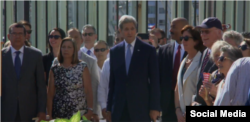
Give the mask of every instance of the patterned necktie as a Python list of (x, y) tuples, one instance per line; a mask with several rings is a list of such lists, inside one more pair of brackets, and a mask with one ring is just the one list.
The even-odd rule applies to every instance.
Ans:
[(181, 47), (179, 44), (178, 49), (175, 56), (174, 65), (173, 73), (173, 77), (172, 80), (173, 78), (172, 82), (173, 81), (172, 85), (172, 89), (174, 90), (176, 85), (177, 80), (177, 76), (180, 64), (181, 53), (181, 49), (180, 51)]
[(18, 79), (20, 76), (21, 62), (21, 60), (19, 56), (19, 54), (22, 52), (19, 51), (14, 52), (16, 53), (15, 62), (15, 69), (17, 77)]
[(211, 52), (207, 51), (205, 58), (204, 58), (201, 70), (200, 74), (200, 78), (202, 78), (204, 69), (208, 61), (210, 53)]
[(89, 50), (88, 49), (87, 54), (90, 55), (91, 51)]
[(127, 48), (126, 59), (125, 58), (126, 62), (126, 71), (128, 75), (129, 65), (130, 67), (131, 56), (131, 52), (130, 47), (131, 49), (131, 44), (128, 44)]

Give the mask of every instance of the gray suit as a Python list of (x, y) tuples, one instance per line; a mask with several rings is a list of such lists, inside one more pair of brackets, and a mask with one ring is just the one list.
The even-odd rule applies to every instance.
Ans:
[[(81, 51), (81, 55), (79, 59), (85, 62), (86, 62), (88, 68), (91, 76), (91, 82), (93, 94), (93, 113), (95, 113), (99, 115), (99, 117), (103, 116), (101, 114), (101, 110), (100, 106), (97, 101), (97, 90), (99, 83), (100, 76), (99, 75), (97, 61), (92, 57), (82, 52)], [(52, 65), (57, 64), (59, 59), (55, 58)]]
[(16, 117), (18, 108), (19, 105), (19, 111), (20, 117), (22, 121), (31, 121), (33, 117), (37, 117), (38, 112), (46, 113), (46, 105), (47, 99), (46, 86), (44, 80), (44, 71), (42, 59), (42, 53), (37, 49), (24, 46), (23, 58), (21, 68), (20, 75), (20, 79), (17, 78), (14, 66), (10, 47), (4, 48), (2, 51), (2, 96), (1, 109), (2, 121), (14, 121)]

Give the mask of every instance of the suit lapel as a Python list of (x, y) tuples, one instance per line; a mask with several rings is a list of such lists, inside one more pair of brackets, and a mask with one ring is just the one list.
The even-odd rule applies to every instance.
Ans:
[(5, 65), (6, 63), (7, 67), (10, 67), (9, 70), (10, 73), (13, 73), (13, 75), (16, 79), (17, 78), (14, 66), (12, 57), (10, 45), (4, 54), (3, 54), (2, 58), (5, 59), (6, 57)]
[[(136, 40), (133, 51), (132, 57), (130, 63), (128, 75), (128, 77), (131, 73), (131, 69), (132, 71), (131, 66), (132, 68), (135, 64), (136, 66), (137, 61), (136, 63), (137, 60), (135, 59), (138, 58), (140, 55), (140, 48), (141, 44), (140, 40), (136, 39)], [(125, 62), (125, 59), (124, 60)]]
[[(200, 79), (200, 75), (201, 69), (205, 55), (207, 54), (208, 48), (203, 52), (203, 54), (199, 64), (199, 70), (198, 68), (197, 78), (199, 82)], [(198, 82), (197, 81), (197, 83), (198, 83)]]
[(29, 59), (30, 52), (29, 51), (25, 45), (24, 47), (24, 51), (22, 64), (20, 72), (20, 80), (22, 78), (25, 73), (25, 66), (27, 68), (29, 65), (29, 60), (33, 60), (31, 59)]
[[(167, 59), (171, 61), (170, 62), (172, 69), (170, 70), (173, 70), (174, 65), (173, 62), (174, 55), (173, 57), (175, 48), (175, 44), (174, 41), (171, 45), (169, 51), (168, 49), (169, 53), (166, 54), (169, 55), (169, 59)], [(166, 67), (168, 65), (167, 63)], [(168, 69), (168, 68), (169, 67), (165, 68)], [(166, 57), (168, 57), (167, 55)]]
[(184, 86), (188, 77), (189, 77), (196, 67), (198, 67), (199, 63), (199, 61), (201, 54), (200, 52), (197, 52), (196, 56), (194, 57), (193, 61), (188, 68), (185, 73), (183, 78), (184, 82), (183, 83), (184, 85), (182, 86)]

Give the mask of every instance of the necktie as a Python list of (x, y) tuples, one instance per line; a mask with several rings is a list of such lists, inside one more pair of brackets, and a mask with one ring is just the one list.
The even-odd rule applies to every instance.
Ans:
[(179, 44), (178, 49), (175, 56), (174, 64), (173, 75), (172, 79), (173, 79), (172, 88), (174, 91), (176, 84), (177, 80), (177, 76), (180, 64), (181, 53), (181, 49), (180, 51), (181, 47)]
[(18, 79), (20, 76), (21, 62), (21, 60), (19, 56), (20, 52), (21, 51), (16, 51), (15, 54), (16, 52), (15, 63), (15, 69), (17, 77)]
[(89, 50), (88, 49), (87, 54), (90, 55), (91, 51)]
[(126, 62), (126, 71), (128, 75), (129, 65), (130, 67), (131, 56), (131, 52), (130, 47), (131, 49), (131, 44), (128, 44), (127, 48), (126, 59), (125, 58)]
[(207, 52), (203, 62), (200, 74), (200, 78), (202, 78), (204, 69), (208, 61), (210, 53), (208, 50)]

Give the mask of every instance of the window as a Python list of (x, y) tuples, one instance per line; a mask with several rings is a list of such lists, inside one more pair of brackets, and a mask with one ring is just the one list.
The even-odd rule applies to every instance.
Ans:
[(155, 6), (148, 6), (148, 14), (155, 14), (156, 10), (155, 11)]
[(156, 22), (155, 23), (155, 18), (148, 18), (148, 23), (151, 24), (155, 24)]
[(165, 12), (164, 8), (159, 8), (159, 12), (160, 14), (164, 14)]
[(159, 20), (159, 24), (160, 26), (164, 26), (165, 24), (165, 20)]

